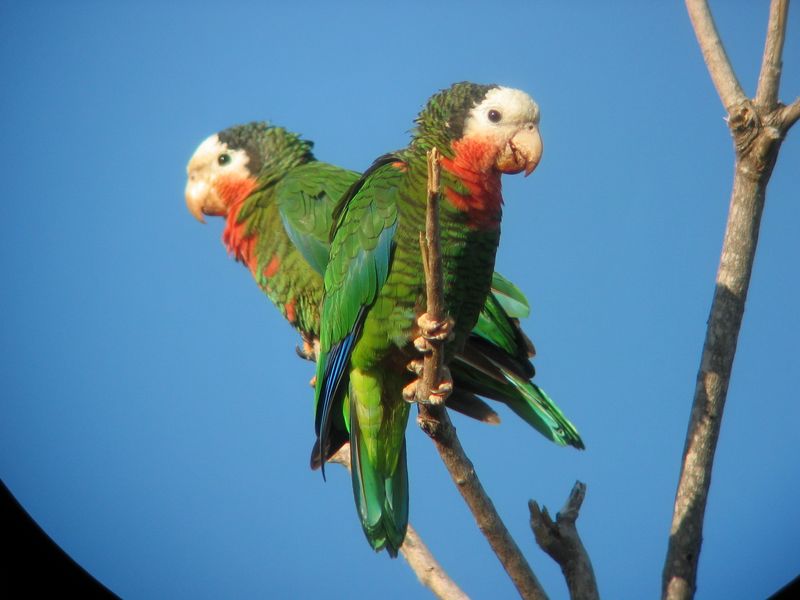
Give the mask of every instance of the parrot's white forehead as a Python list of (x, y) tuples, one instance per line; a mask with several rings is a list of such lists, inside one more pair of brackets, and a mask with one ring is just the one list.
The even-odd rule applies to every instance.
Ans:
[(501, 111), (505, 119), (511, 119), (517, 122), (538, 122), (539, 116), (539, 107), (528, 94), (518, 89), (503, 87), (498, 87), (490, 90), (474, 110), (481, 112), (486, 112), (493, 109)]
[[(233, 170), (242, 171), (246, 168), (249, 158), (244, 150), (230, 150), (227, 145), (220, 140), (218, 134), (213, 134), (204, 140), (195, 151), (187, 166), (187, 171), (190, 175), (193, 171), (209, 170), (214, 171), (226, 170), (231, 173)], [(221, 154), (229, 154), (231, 161), (226, 164), (224, 169), (217, 161)]]
[(218, 134), (213, 134), (207, 138), (200, 144), (195, 153), (197, 155), (206, 155), (213, 154), (219, 151), (223, 145), (220, 141)]
[(221, 152), (224, 152), (223, 144), (221, 143), (217, 134), (213, 134), (204, 140), (197, 148), (191, 158), (187, 167), (187, 172), (207, 164), (216, 159)]
[(510, 133), (512, 129), (531, 124), (537, 125), (539, 121), (539, 107), (528, 94), (520, 90), (506, 87), (497, 87), (489, 90), (482, 101), (477, 104), (470, 112), (465, 124), (464, 135), (481, 134), (497, 135), (501, 132)]

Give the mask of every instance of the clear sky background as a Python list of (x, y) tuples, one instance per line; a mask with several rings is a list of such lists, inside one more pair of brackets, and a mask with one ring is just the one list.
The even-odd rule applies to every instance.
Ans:
[[(1, 190), (0, 473), (4, 482), (53, 539), (99, 580), (124, 598), (428, 597), (404, 562), (373, 553), (361, 533), (346, 472), (331, 467), (328, 483), (307, 467), (313, 436), (311, 366), (293, 353), (297, 337), (221, 244), (219, 219), (201, 227), (185, 210), (185, 164), (203, 137), (233, 124), (266, 118), (314, 140), (318, 158), (360, 171), (381, 153), (406, 144), (414, 116), (431, 94), (455, 81), (496, 82), (526, 90), (541, 104), (544, 159), (533, 176), (504, 178), (506, 209), (497, 268), (520, 285), (534, 308), (525, 325), (537, 345), (537, 379), (577, 425), (588, 447), (585, 452), (555, 447), (499, 406), (503, 423), (495, 428), (453, 417), (476, 470), (552, 598), (568, 597), (559, 568), (536, 546), (527, 526), (529, 497), (557, 511), (577, 478), (589, 486), (579, 523), (604, 598), (657, 598), (683, 442), (718, 261), (732, 178), (733, 147), (682, 2), (416, 2), (391, 3), (145, 2), (4, 2), (0, 1)], [(794, 127), (782, 149), (772, 181), (714, 472), (699, 573), (699, 598), (765, 598), (800, 571), (800, 460), (797, 447), (800, 304), (800, 128)], [(427, 437), (412, 423), (408, 430), (412, 522), (456, 581), (475, 598), (514, 597), (514, 590), (476, 528)], [(768, 1), (713, 2), (714, 14), (743, 87), (752, 96), (762, 53)], [(800, 7), (791, 7), (781, 99), (789, 102), (800, 93)]]

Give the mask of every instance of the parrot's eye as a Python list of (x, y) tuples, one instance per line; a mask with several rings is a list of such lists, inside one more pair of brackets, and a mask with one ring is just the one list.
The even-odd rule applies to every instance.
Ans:
[(222, 154), (218, 157), (218, 163), (221, 167), (229, 163), (231, 159), (230, 155), (226, 153)]
[(502, 118), (502, 116), (500, 112), (494, 109), (493, 109), (489, 111), (487, 116), (490, 121), (494, 123), (498, 123)]

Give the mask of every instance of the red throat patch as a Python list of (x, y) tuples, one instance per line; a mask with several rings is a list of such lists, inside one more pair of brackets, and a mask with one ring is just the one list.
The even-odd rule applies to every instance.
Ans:
[(500, 172), (495, 169), (494, 165), (498, 152), (496, 145), (491, 139), (482, 137), (470, 137), (452, 142), (452, 148), (455, 154), (453, 158), (442, 157), (441, 162), (442, 167), (460, 179), (469, 192), (463, 195), (450, 187), (446, 187), (444, 191), (447, 198), (454, 207), (468, 215), (470, 226), (477, 229), (488, 229), (500, 227), (502, 201)]
[(263, 271), (264, 276), (268, 279), (273, 277), (278, 271), (280, 266), (280, 258), (277, 254), (272, 257), (267, 265)]
[(223, 242), (230, 253), (239, 261), (244, 262), (254, 274), (257, 267), (257, 262), (253, 253), (255, 239), (254, 235), (246, 236), (246, 225), (237, 221), (244, 201), (253, 191), (257, 184), (255, 178), (237, 178), (230, 176), (220, 178), (215, 184), (215, 188), (219, 196), (228, 208), (225, 228), (222, 236)]
[(288, 321), (293, 324), (296, 322), (296, 302), (294, 298), (292, 298), (286, 303), (285, 308), (285, 315)]

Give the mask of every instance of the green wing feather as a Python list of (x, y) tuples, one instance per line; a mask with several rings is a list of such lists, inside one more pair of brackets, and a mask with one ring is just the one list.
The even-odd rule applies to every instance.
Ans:
[(276, 187), (276, 196), (282, 222), (289, 237), (311, 267), (322, 275), (328, 263), (330, 229), (333, 209), (337, 202), (359, 178), (358, 173), (340, 168), (329, 164), (315, 161), (295, 168), (286, 174)]
[(316, 429), (324, 459), (329, 449), (325, 438), (332, 425), (331, 418), (341, 410), (346, 387), (349, 361), (366, 309), (374, 300), (387, 278), (392, 249), (392, 242), (397, 223), (396, 199), (387, 192), (389, 180), (398, 175), (390, 166), (382, 177), (372, 174), (382, 172), (381, 164), (376, 163), (343, 197), (343, 206), (335, 231), (324, 279), (325, 288), (320, 327), (320, 356), (317, 363), (317, 377), (315, 395)]
[(407, 404), (385, 408), (383, 394), (386, 382), (383, 374), (358, 370), (351, 363), (351, 354), (359, 343), (360, 330), (367, 313), (387, 279), (391, 264), (397, 220), (397, 189), (403, 173), (389, 164), (395, 160), (389, 157), (378, 162), (345, 194), (332, 241), (328, 266), (325, 272), (325, 297), (323, 302), (319, 359), (315, 394), (317, 431), (323, 460), (329, 453), (329, 439), (341, 439), (341, 432), (336, 429), (336, 419), (347, 407), (354, 497), (366, 537), (375, 550), (386, 548), (391, 555), (396, 555), (405, 535), (408, 516), (408, 487), (404, 435), (408, 411)]

